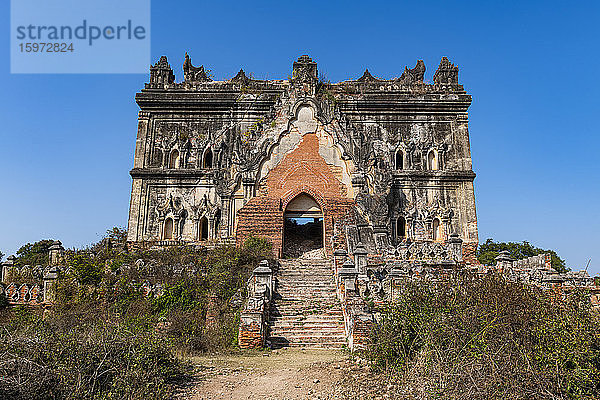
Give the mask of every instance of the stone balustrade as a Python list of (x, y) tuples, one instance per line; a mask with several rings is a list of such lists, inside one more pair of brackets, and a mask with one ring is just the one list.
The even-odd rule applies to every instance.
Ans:
[(274, 291), (273, 271), (266, 259), (260, 262), (258, 267), (254, 269), (253, 274), (249, 281), (248, 288), (248, 298), (240, 317), (240, 322), (238, 334), (238, 343), (240, 347), (246, 349), (261, 348), (265, 346), (268, 329), (269, 307)]

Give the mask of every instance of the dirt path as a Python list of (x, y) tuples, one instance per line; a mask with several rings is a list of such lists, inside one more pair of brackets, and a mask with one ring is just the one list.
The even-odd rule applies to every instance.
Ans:
[(268, 351), (261, 353), (238, 355), (221, 355), (197, 357), (191, 360), (199, 367), (194, 380), (181, 389), (178, 399), (208, 400), (217, 399), (340, 399), (347, 398), (343, 394), (344, 388), (341, 384), (345, 373), (353, 364), (347, 355), (340, 351), (326, 350), (307, 350), (284, 349), (277, 351)]

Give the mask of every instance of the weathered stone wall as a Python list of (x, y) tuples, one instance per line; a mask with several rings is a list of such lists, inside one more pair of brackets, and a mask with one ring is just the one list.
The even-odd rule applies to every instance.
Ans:
[[(414, 69), (405, 69), (400, 78), (378, 79), (367, 71), (358, 79), (335, 83), (319, 82), (316, 62), (304, 55), (294, 62), (292, 80), (251, 80), (242, 70), (230, 80), (213, 81), (201, 67), (194, 67), (186, 55), (183, 82), (177, 83), (165, 56), (152, 66), (150, 81), (135, 98), (140, 107), (134, 164), (128, 236), (130, 242), (163, 243), (167, 241), (199, 242), (242, 241), (251, 234), (270, 238), (278, 254), (282, 248), (283, 214), (286, 204), (297, 194), (306, 193), (315, 198), (323, 213), (327, 254), (340, 245), (350, 223), (373, 236), (363, 238), (370, 253), (381, 254), (385, 246), (405, 240), (445, 242), (455, 231), (464, 242), (465, 260), (470, 262), (478, 241), (467, 113), (472, 99), (458, 82), (458, 68), (443, 58), (430, 84), (424, 82), (425, 66), (420, 60)], [(406, 223), (406, 237), (399, 237), (398, 221)]]

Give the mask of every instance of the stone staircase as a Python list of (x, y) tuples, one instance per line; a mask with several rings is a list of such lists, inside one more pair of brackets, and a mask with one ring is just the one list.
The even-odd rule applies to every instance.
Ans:
[(271, 304), (270, 315), (270, 341), (273, 348), (290, 346), (299, 347), (303, 346), (317, 348), (340, 348), (346, 345), (343, 315), (341, 305), (336, 295), (336, 289), (333, 276), (333, 267), (331, 261), (320, 259), (293, 259), (289, 260), (280, 260), (280, 268), (276, 275), (276, 283), (274, 300)]

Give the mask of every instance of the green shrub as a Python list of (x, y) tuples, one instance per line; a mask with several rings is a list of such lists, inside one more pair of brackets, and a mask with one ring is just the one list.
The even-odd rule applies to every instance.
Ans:
[(102, 266), (97, 263), (88, 253), (80, 253), (78, 254), (74, 254), (69, 258), (68, 263), (73, 269), (74, 274), (79, 284), (86, 285), (92, 285), (97, 286), (102, 279)]
[(272, 243), (265, 238), (252, 236), (248, 237), (244, 243), (244, 248), (250, 255), (256, 259), (261, 258), (272, 258)]
[(589, 297), (584, 294), (573, 295), (565, 302), (556, 302), (546, 293), (538, 289), (504, 281), (499, 277), (472, 279), (464, 277), (437, 284), (422, 282), (405, 282), (397, 301), (383, 310), (381, 320), (372, 332), (369, 350), (365, 353), (379, 370), (395, 374), (401, 386), (421, 391), (410, 394), (419, 398), (521, 399), (564, 398), (591, 399), (600, 397), (600, 323), (589, 309)]
[(201, 298), (202, 294), (197, 286), (190, 280), (181, 280), (172, 285), (167, 285), (161, 296), (154, 299), (154, 305), (156, 312), (163, 315), (172, 311), (188, 311), (200, 307), (202, 304)]

